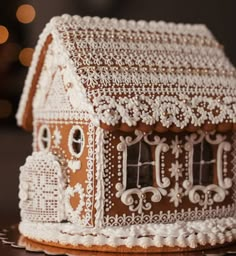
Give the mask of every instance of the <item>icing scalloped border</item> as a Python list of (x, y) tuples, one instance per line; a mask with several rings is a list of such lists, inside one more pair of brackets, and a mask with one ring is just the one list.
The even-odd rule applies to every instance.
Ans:
[(99, 245), (100, 246), (107, 245), (115, 247), (122, 245), (131, 248), (135, 246), (139, 246), (143, 248), (147, 248), (151, 246), (160, 247), (166, 246), (173, 247), (186, 247), (195, 248), (209, 244), (212, 246), (236, 240), (236, 218), (223, 218), (221, 219), (214, 219), (201, 221), (185, 222), (180, 222), (172, 224), (150, 224), (121, 227), (91, 228), (87, 228), (72, 224), (65, 223), (59, 224), (48, 224), (25, 222), (21, 222), (19, 226), (20, 232), (24, 235), (32, 239), (39, 240), (43, 240), (47, 242), (54, 242), (66, 245), (70, 244), (74, 246), (81, 244), (85, 246)]

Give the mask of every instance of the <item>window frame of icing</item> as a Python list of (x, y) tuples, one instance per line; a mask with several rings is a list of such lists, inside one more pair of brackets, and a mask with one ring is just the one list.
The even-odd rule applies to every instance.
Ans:
[[(143, 210), (147, 211), (151, 209), (152, 205), (152, 202), (159, 202), (167, 193), (166, 189), (170, 184), (170, 179), (167, 177), (161, 177), (160, 161), (156, 161), (156, 159), (160, 159), (161, 153), (169, 151), (169, 146), (165, 143), (166, 139), (165, 137), (161, 138), (155, 134), (151, 141), (149, 138), (150, 133), (145, 133), (135, 129), (134, 135), (136, 136), (134, 138), (128, 135), (126, 136), (120, 136), (120, 142), (117, 146), (117, 150), (123, 153), (122, 162), (122, 182), (116, 183), (115, 187), (117, 191), (116, 197), (121, 199), (122, 203), (129, 207), (129, 210), (133, 212), (138, 212), (138, 214), (142, 214)], [(155, 155), (154, 164), (155, 175), (153, 175), (153, 179), (155, 176), (155, 181), (152, 186), (141, 187), (131, 188), (127, 188), (127, 162), (128, 152), (127, 148), (130, 146), (140, 142), (142, 140), (149, 145), (155, 147)], [(152, 193), (151, 202), (147, 201), (146, 193)], [(133, 198), (138, 198), (138, 201)]]
[[(42, 124), (39, 128), (38, 130), (37, 143), (40, 151), (47, 151), (45, 152), (49, 151), (49, 150), (51, 146), (51, 132), (49, 127), (50, 126), (46, 124)], [(45, 139), (44, 135), (43, 137), (44, 131), (47, 131), (47, 140), (45, 140)], [(47, 142), (47, 146), (45, 147), (43, 143), (43, 142)]]
[[(85, 140), (84, 132), (81, 126), (79, 125), (74, 125), (70, 130), (68, 137), (68, 147), (71, 154), (73, 156), (77, 158), (78, 158), (82, 155), (85, 145), (86, 141)], [(75, 143), (80, 143), (80, 151), (77, 153), (76, 154), (73, 144)], [(79, 131), (80, 133), (80, 139), (77, 141), (74, 140), (74, 135), (76, 131)]]
[[(227, 165), (225, 164), (226, 160), (222, 155), (231, 152), (231, 146), (230, 142), (226, 140), (228, 136), (220, 134), (214, 131), (209, 133), (200, 130), (196, 133), (192, 133), (186, 137), (186, 142), (184, 148), (188, 155), (189, 164), (188, 165), (188, 177), (190, 178), (183, 181), (183, 186), (185, 189), (185, 195), (187, 195), (191, 203), (198, 204), (205, 209), (209, 206), (213, 205), (214, 203), (218, 203), (223, 202), (225, 198), (228, 193), (228, 189), (232, 187), (232, 179), (228, 177), (224, 177), (223, 172), (223, 165), (225, 169)], [(194, 185), (193, 174), (194, 146), (202, 142), (204, 140), (212, 146), (217, 146), (216, 157), (216, 173), (218, 182), (207, 185)], [(227, 168), (224, 172), (228, 172)], [(200, 197), (204, 194), (204, 198)], [(212, 197), (212, 192), (214, 194)], [(211, 137), (216, 136), (213, 138)]]
[[(152, 186), (153, 182), (153, 171), (154, 161), (152, 161), (151, 149), (149, 145), (143, 140), (141, 140), (136, 143), (127, 147), (127, 156), (131, 155), (129, 151), (133, 151), (132, 153), (136, 151), (137, 154), (135, 154), (135, 160), (132, 156), (132, 158), (127, 157), (127, 188), (136, 188), (134, 187), (140, 188), (150, 186)], [(135, 184), (134, 186), (134, 182), (130, 183), (131, 179), (129, 179), (130, 175), (133, 179), (134, 175), (136, 177)], [(143, 174), (146, 173), (145, 177), (145, 181), (142, 180)], [(144, 167), (148, 167), (148, 170), (144, 170)], [(146, 184), (144, 183), (148, 184), (150, 185), (144, 185)]]

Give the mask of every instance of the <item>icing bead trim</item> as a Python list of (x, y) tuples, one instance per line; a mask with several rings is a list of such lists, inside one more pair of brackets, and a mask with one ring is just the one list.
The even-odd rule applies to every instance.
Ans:
[(87, 246), (97, 245), (101, 246), (106, 245), (117, 247), (116, 246), (124, 245), (130, 248), (135, 246), (139, 246), (143, 248), (147, 248), (151, 246), (160, 247), (167, 246), (172, 247), (176, 246), (186, 248), (186, 247), (195, 248), (200, 245), (204, 245), (208, 244), (212, 245), (222, 244), (226, 242), (231, 242), (236, 239), (236, 222), (235, 218), (224, 218), (220, 219), (216, 219), (190, 222), (180, 222), (172, 224), (156, 224), (136, 225), (125, 227), (117, 227), (114, 229), (113, 227), (99, 228), (87, 228), (72, 224), (45, 224), (26, 222), (20, 222), (19, 229), (22, 234), (30, 238), (38, 240), (43, 240), (49, 242), (56, 242), (65, 245), (76, 245), (81, 244)]
[(181, 210), (181, 212), (176, 210), (174, 212), (168, 211), (165, 213), (161, 211), (159, 214), (154, 214), (151, 210), (150, 214), (143, 213), (138, 215), (134, 212), (130, 215), (123, 214), (122, 216), (114, 215), (116, 216), (105, 216), (104, 221), (104, 226), (113, 226), (111, 227), (121, 226), (138, 225), (151, 223), (158, 224), (165, 224), (172, 223), (173, 220), (180, 221), (185, 221), (183, 222), (192, 221), (203, 220), (207, 218), (211, 218), (214, 219), (216, 215), (219, 218), (231, 217), (235, 215), (235, 205), (233, 204), (226, 207), (225, 206), (221, 207), (217, 206), (214, 210), (210, 205), (208, 209), (198, 209), (197, 207), (193, 210), (190, 209), (186, 210)]
[(95, 147), (94, 143), (95, 137), (95, 127), (90, 123), (88, 123), (88, 130), (87, 134), (88, 142), (87, 147), (88, 151), (87, 162), (87, 170), (86, 168), (87, 177), (86, 184), (87, 182), (87, 187), (85, 191), (85, 217), (83, 220), (86, 226), (94, 226), (93, 209), (94, 211), (94, 201), (95, 203), (94, 194), (95, 189), (94, 186), (95, 179), (94, 176), (94, 168), (96, 156), (95, 155)]
[(95, 226), (97, 227), (101, 227), (103, 226), (104, 206), (104, 179), (103, 181), (104, 173), (104, 154), (103, 150), (105, 149), (103, 148), (104, 142), (104, 130), (98, 127), (96, 130), (95, 134), (96, 146), (95, 150), (96, 154), (96, 184), (95, 203), (95, 207), (96, 211), (95, 218)]

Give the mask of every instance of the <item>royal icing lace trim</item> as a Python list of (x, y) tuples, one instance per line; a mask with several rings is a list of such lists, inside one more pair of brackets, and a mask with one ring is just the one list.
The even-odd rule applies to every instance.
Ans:
[(236, 90), (235, 70), (216, 41), (208, 30), (202, 25), (179, 25), (161, 22), (139, 22), (111, 19), (105, 19), (64, 15), (52, 19), (45, 29), (40, 38), (32, 65), (30, 69), (18, 115), (18, 121), (20, 125), (33, 75), (35, 71), (40, 51), (47, 36), (51, 34), (68, 59), (68, 64), (71, 68), (71, 72), (77, 76), (74, 86), (79, 87), (86, 101), (92, 107), (90, 111), (97, 123), (101, 122), (113, 126), (119, 123), (124, 123), (130, 126), (135, 126), (140, 122), (150, 125), (160, 122), (163, 126), (168, 127), (172, 125), (183, 128), (189, 124), (200, 126), (206, 123), (218, 124), (224, 122), (236, 122), (235, 112), (236, 104), (235, 100)]

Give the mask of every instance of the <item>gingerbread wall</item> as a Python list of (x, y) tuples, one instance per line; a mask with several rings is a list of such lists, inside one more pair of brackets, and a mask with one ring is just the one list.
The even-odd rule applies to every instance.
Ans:
[[(94, 156), (94, 126), (87, 121), (82, 120), (70, 122), (71, 121), (66, 122), (49, 120), (39, 121), (35, 121), (34, 144), (34, 151), (44, 151), (51, 152), (58, 160), (62, 168), (63, 174), (65, 178), (65, 197), (63, 202), (65, 209), (65, 220), (87, 226), (93, 226), (94, 220), (94, 163), (95, 165)], [(75, 156), (72, 151), (71, 144), (73, 143), (71, 137), (72, 131), (80, 127), (83, 134), (83, 146), (81, 150), (81, 154), (79, 156)], [(42, 139), (42, 134), (41, 130), (47, 127), (48, 131), (48, 146), (43, 150)]]
[[(133, 193), (127, 193), (125, 188), (122, 193), (123, 180), (124, 170), (123, 172), (124, 157), (121, 142), (123, 137), (124, 139), (130, 136), (129, 142), (135, 139), (137, 135), (118, 132), (106, 132), (104, 147), (104, 159), (105, 163), (104, 172), (105, 199), (104, 208), (104, 225), (113, 226), (121, 226), (133, 224), (150, 223), (170, 223), (176, 220), (192, 220), (228, 216), (234, 215), (235, 205), (232, 197), (234, 190), (233, 186), (227, 183), (232, 181), (235, 170), (233, 155), (235, 151), (235, 137), (232, 133), (224, 134), (215, 133), (206, 135), (202, 132), (196, 133), (196, 136), (190, 133), (167, 133), (159, 134), (155, 132), (148, 136), (150, 143), (155, 141), (155, 135), (157, 141), (156, 145), (150, 145), (153, 159), (155, 159), (155, 149), (163, 143), (163, 146), (159, 155), (158, 164), (160, 168), (159, 173), (160, 177), (157, 179), (156, 167), (153, 165), (153, 187), (158, 188), (162, 185), (162, 193), (159, 189), (159, 196), (152, 191), (142, 193), (141, 189), (133, 189)], [(197, 141), (200, 137), (204, 138), (208, 136), (215, 161), (213, 164), (214, 173), (212, 183), (197, 188), (197, 184), (188, 187), (189, 182), (191, 155), (188, 143), (192, 137)], [(223, 160), (220, 167), (220, 162), (219, 158)], [(140, 134), (141, 138), (146, 134)], [(193, 192), (193, 188), (197, 189)]]

